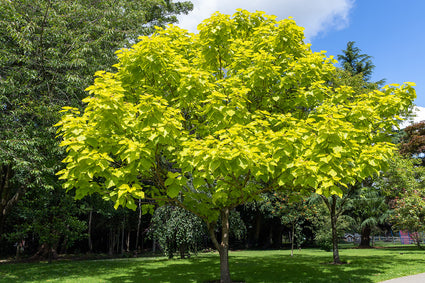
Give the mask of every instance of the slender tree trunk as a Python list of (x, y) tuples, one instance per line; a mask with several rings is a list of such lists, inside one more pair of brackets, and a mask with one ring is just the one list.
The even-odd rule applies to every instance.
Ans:
[(141, 205), (141, 200), (139, 199), (138, 207), (139, 209), (138, 220), (136, 236), (135, 251), (135, 256), (137, 256), (139, 242), (140, 230), (142, 214)]
[(337, 224), (337, 218), (338, 218), (336, 214), (336, 195), (332, 195), (331, 210), (330, 212), (331, 216), (332, 237), (333, 249), (333, 263), (336, 264), (341, 264), (341, 261), (339, 256), (338, 243)]
[(67, 249), (68, 241), (69, 240), (67, 236), (66, 235), (61, 245), (60, 250), (59, 249), (57, 250), (61, 253), (59, 254), (65, 254), (67, 253)]
[(91, 236), (92, 222), (92, 214), (93, 210), (91, 208), (89, 212), (88, 227), (88, 240), (89, 252), (92, 253), (93, 251), (93, 245)]
[(13, 171), (11, 165), (4, 165), (0, 167), (0, 240), (4, 232), (3, 231), (4, 223), (8, 214), (13, 207), (24, 194), (26, 190), (22, 185), (15, 192), (13, 186), (9, 184), (9, 182), (13, 175)]
[(266, 247), (268, 248), (273, 246), (273, 226), (271, 225), (270, 227), (268, 236), (267, 241)]
[(229, 210), (230, 209), (226, 208), (221, 211), (221, 220), (222, 224), (221, 239), (221, 243), (219, 243), (216, 237), (215, 232), (214, 226), (210, 222), (208, 225), (208, 229), (212, 240), (215, 246), (219, 252), (220, 258), (220, 283), (231, 283), (231, 279), (230, 274), (228, 257), (229, 245)]
[(259, 213), (256, 217), (255, 229), (254, 240), (254, 246), (257, 247), (260, 245), (260, 235), (262, 223), (262, 219), (260, 214)]
[(53, 255), (52, 257), (53, 252), (52, 250), (52, 246), (49, 242), (48, 247), (48, 263), (50, 264), (52, 263), (52, 259)]
[(370, 240), (371, 228), (370, 226), (366, 226), (362, 228), (361, 233), (361, 241), (359, 247), (364, 248), (370, 248)]
[(124, 253), (124, 244), (125, 228), (125, 224), (126, 218), (124, 215), (124, 219), (122, 224), (121, 239), (121, 255), (125, 254)]
[(420, 237), (419, 232), (416, 232), (411, 234), (413, 239), (419, 249), (421, 247), (420, 244), (421, 240), (420, 242)]
[(294, 243), (294, 239), (295, 227), (295, 223), (292, 223), (292, 227), (291, 242), (291, 257), (293, 257)]
[(18, 261), (20, 258), (20, 254), (23, 252), (24, 248), (24, 242), (25, 241), (21, 240), (17, 243), (16, 252), (16, 256), (15, 260)]
[(131, 230), (129, 226), (128, 228), (126, 242), (126, 252), (130, 252), (130, 246), (131, 234)]
[(113, 255), (115, 239), (114, 235), (115, 236), (114, 232), (111, 227), (109, 233), (109, 244), (108, 255), (112, 256)]

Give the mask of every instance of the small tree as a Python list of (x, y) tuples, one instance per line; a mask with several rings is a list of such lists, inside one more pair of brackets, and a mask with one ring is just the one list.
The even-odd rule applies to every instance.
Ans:
[(316, 212), (316, 211), (308, 207), (308, 198), (299, 192), (275, 192), (275, 193), (263, 196), (265, 197), (263, 206), (265, 210), (273, 215), (279, 217), (282, 224), (290, 228), (291, 256), (293, 256), (293, 251), (296, 243), (299, 248), (301, 246), (304, 237), (302, 233), (302, 225), (313, 218)]
[(390, 216), (390, 222), (396, 230), (404, 230), (409, 232), (416, 237), (415, 240), (418, 245), (420, 244), (417, 232), (423, 232), (425, 229), (425, 209), (424, 211), (425, 201), (424, 185), (425, 177), (425, 167), (421, 166), (420, 160), (395, 154), (395, 158), (390, 163), (389, 170), (378, 179), (376, 181), (377, 186), (384, 192), (392, 209), (392, 213)]
[[(309, 198), (309, 205), (314, 207), (314, 217), (312, 217), (312, 225), (314, 233), (314, 239), (316, 244), (323, 250), (328, 252), (332, 251), (334, 256), (336, 252), (339, 260), (339, 253), (338, 246), (335, 247), (334, 243), (338, 244), (339, 239), (343, 237), (345, 232), (351, 223), (351, 218), (344, 214), (345, 206), (341, 207), (342, 200), (339, 198), (337, 198), (336, 207), (336, 212), (340, 212), (336, 218), (331, 218), (329, 209), (321, 197), (321, 196), (315, 194)], [(331, 201), (331, 198), (327, 198)], [(333, 224), (332, 221), (336, 221)], [(334, 263), (335, 261), (335, 256), (334, 257)]]
[(175, 252), (179, 252), (181, 258), (184, 258), (186, 252), (191, 251), (196, 253), (200, 247), (202, 247), (204, 240), (208, 233), (204, 224), (200, 218), (185, 210), (179, 207), (164, 206), (157, 209), (154, 214), (151, 221), (150, 236), (158, 240), (159, 244), (170, 259)]
[(339, 60), (343, 70), (347, 71), (353, 75), (361, 75), (365, 83), (370, 80), (373, 70), (375, 66), (372, 61), (372, 57), (366, 54), (361, 54), (360, 48), (354, 46), (355, 42), (350, 40), (347, 45), (345, 50), (342, 50), (343, 54), (337, 56), (338, 60)]
[(419, 233), (425, 231), (425, 196), (424, 192), (408, 189), (405, 193), (403, 197), (398, 197), (394, 199), (393, 204), (393, 213), (391, 222), (393, 223), (396, 230), (408, 231), (413, 238), (419, 248), (422, 240), (420, 237)]
[(419, 157), (423, 160), (423, 155), (425, 152), (425, 121), (420, 121), (422, 122), (415, 123), (402, 130), (404, 134), (401, 138), (400, 149), (400, 153), (406, 156), (413, 157)]
[(378, 224), (382, 224), (387, 221), (390, 215), (390, 209), (385, 197), (379, 188), (370, 186), (372, 187), (361, 187), (354, 197), (352, 198), (351, 205), (350, 214), (361, 235), (361, 241), (359, 247), (364, 248), (370, 248), (370, 236), (373, 230)]
[[(95, 84), (87, 89), (93, 95), (83, 100), (87, 105), (83, 113), (74, 108), (66, 107), (58, 130), (63, 139), (62, 146), (67, 146), (66, 168), (58, 173), (68, 189), (75, 187), (77, 198), (96, 192), (120, 205), (136, 209), (134, 198), (153, 199), (160, 203), (170, 203), (188, 209), (206, 222), (212, 240), (220, 254), (221, 282), (231, 282), (228, 260), (229, 240), (229, 213), (236, 206), (251, 200), (264, 191), (289, 187), (299, 190), (304, 187), (315, 188), (319, 194), (343, 194), (342, 188), (381, 169), (393, 150), (393, 145), (385, 141), (386, 134), (396, 123), (396, 114), (407, 110), (415, 96), (411, 84), (365, 93), (350, 101), (351, 87), (329, 85), (335, 73), (334, 61), (321, 53), (314, 53), (303, 41), (303, 31), (293, 20), (276, 21), (276, 17), (240, 10), (232, 16), (217, 13), (199, 25), (199, 34), (195, 35), (174, 26), (159, 30), (150, 37), (141, 37), (139, 43), (117, 52), (119, 60), (116, 73), (97, 71)], [(215, 231), (219, 217), (221, 221), (221, 242), (217, 239)]]

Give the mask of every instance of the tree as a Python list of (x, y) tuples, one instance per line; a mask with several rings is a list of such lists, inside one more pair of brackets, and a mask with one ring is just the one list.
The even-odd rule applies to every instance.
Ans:
[[(56, 258), (59, 253), (63, 253), (78, 240), (86, 237), (85, 232), (87, 228), (86, 222), (82, 221), (79, 217), (82, 213), (82, 210), (69, 194), (65, 194), (59, 187), (54, 190), (44, 191), (40, 189), (34, 189), (26, 193), (22, 200), (15, 206), (19, 214), (18, 223), (14, 223), (14, 231), (25, 231), (28, 236), (22, 239), (34, 238), (39, 244), (38, 249), (33, 258), (45, 257), (51, 263), (52, 259)], [(34, 197), (32, 194), (38, 194)]]
[(397, 230), (401, 230), (409, 232), (419, 248), (422, 241), (420, 237), (419, 232), (423, 232), (425, 229), (425, 195), (423, 190), (413, 190), (409, 188), (406, 191), (403, 197), (396, 197), (393, 202), (393, 209), (392, 222)]
[[(315, 244), (319, 246), (323, 250), (330, 252), (331, 250), (333, 253), (334, 263), (341, 263), (339, 258), (338, 241), (344, 234), (351, 223), (351, 218), (345, 213), (347, 208), (346, 201), (343, 204), (341, 198), (336, 198), (336, 201), (334, 205), (335, 209), (335, 214), (331, 218), (331, 211), (321, 195), (313, 194), (309, 200), (309, 205), (314, 207), (314, 217), (312, 217), (312, 226), (314, 233)], [(327, 201), (331, 203), (334, 202), (332, 198), (328, 196)]]
[(175, 252), (179, 252), (181, 258), (184, 258), (186, 252), (191, 251), (196, 253), (204, 242), (205, 237), (208, 233), (201, 219), (188, 211), (179, 207), (163, 206), (156, 210), (151, 221), (150, 233), (152, 237), (158, 240), (160, 245), (169, 258), (172, 258)]
[(81, 106), (81, 100), (85, 95), (83, 89), (93, 82), (92, 74), (99, 68), (110, 70), (116, 59), (113, 52), (117, 49), (135, 42), (138, 36), (152, 33), (155, 25), (160, 26), (177, 21), (176, 15), (187, 12), (192, 9), (192, 4), (188, 2), (174, 3), (168, 0), (129, 1), (125, 0), (87, 1), (28, 0), (18, 1), (0, 0), (0, 85), (0, 231), (1, 236), (5, 218), (17, 202), (28, 190), (42, 186), (47, 190), (58, 187), (57, 179), (51, 177), (59, 168), (63, 153), (59, 151), (52, 125), (59, 120), (58, 110), (64, 105)]
[(347, 71), (353, 75), (361, 75), (365, 83), (370, 80), (373, 70), (375, 67), (371, 59), (372, 57), (366, 54), (360, 54), (361, 51), (360, 48), (354, 46), (355, 42), (350, 40), (347, 44), (346, 50), (342, 50), (343, 54), (337, 56), (338, 60), (339, 60), (343, 70)]
[(410, 232), (415, 238), (416, 243), (419, 245), (420, 243), (417, 232), (422, 232), (425, 226), (424, 193), (425, 168), (419, 165), (422, 163), (417, 159), (398, 154), (391, 160), (389, 169), (380, 178), (375, 181), (377, 185), (386, 196), (389, 204), (392, 210), (389, 220), (395, 230), (404, 230)]
[(390, 209), (384, 195), (378, 187), (372, 186), (365, 186), (360, 188), (352, 200), (351, 203), (350, 215), (353, 219), (361, 234), (361, 241), (359, 247), (364, 248), (370, 248), (370, 236), (373, 230), (378, 224), (382, 224), (387, 221), (390, 215)]
[[(82, 100), (87, 104), (82, 113), (71, 107), (65, 107), (62, 119), (57, 125), (67, 151), (66, 168), (58, 173), (66, 189), (76, 188), (77, 198), (96, 192), (120, 205), (136, 209), (134, 198), (154, 199), (159, 203), (171, 203), (191, 211), (206, 222), (212, 240), (220, 255), (221, 282), (231, 282), (228, 262), (229, 214), (234, 207), (251, 200), (264, 191), (287, 188), (298, 190), (315, 188), (320, 195), (342, 194), (342, 188), (381, 169), (395, 146), (385, 141), (387, 134), (396, 123), (395, 115), (409, 107), (415, 95), (411, 84), (387, 87), (384, 91), (367, 92), (350, 101), (351, 87), (330, 85), (335, 69), (333, 62), (322, 53), (313, 53), (303, 41), (302, 29), (292, 20), (276, 21), (274, 16), (240, 10), (232, 16), (217, 13), (200, 24), (197, 36), (175, 26), (157, 30), (151, 37), (144, 37), (130, 48), (117, 51), (119, 61), (116, 73), (97, 71), (94, 85), (86, 89), (93, 95)], [(221, 218), (221, 242), (216, 238), (215, 229)]]
[(344, 188), (342, 194), (339, 196), (335, 194), (330, 196), (320, 195), (320, 197), (324, 203), (329, 213), (330, 218), (329, 224), (330, 222), (332, 244), (333, 258), (333, 264), (341, 264), (342, 262), (339, 255), (338, 242), (339, 237), (338, 226), (338, 222), (343, 215), (347, 208), (346, 204), (352, 196), (355, 188), (353, 184), (350, 184), (350, 187)]
[(301, 225), (310, 220), (314, 217), (315, 211), (308, 208), (308, 198), (294, 191), (291, 195), (285, 195), (281, 193), (274, 193), (267, 203), (270, 205), (270, 209), (272, 214), (278, 216), (280, 219), (282, 224), (289, 225), (290, 229), (291, 252), (291, 256), (293, 256), (295, 241), (297, 242), (297, 246), (300, 248), (303, 241), (304, 236), (302, 233), (302, 229)]
[(422, 122), (415, 123), (409, 126), (404, 129), (404, 134), (401, 138), (400, 147), (400, 153), (406, 156), (423, 158), (423, 153), (425, 153), (425, 121), (420, 121)]

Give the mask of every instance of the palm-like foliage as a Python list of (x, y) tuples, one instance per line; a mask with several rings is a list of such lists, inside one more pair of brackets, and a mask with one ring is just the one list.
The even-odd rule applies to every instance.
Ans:
[(357, 191), (357, 195), (351, 200), (351, 215), (354, 228), (361, 233), (361, 238), (360, 247), (370, 247), (370, 236), (376, 226), (382, 224), (387, 220), (390, 215), (390, 210), (385, 198), (382, 194), (379, 189), (372, 187), (362, 187)]

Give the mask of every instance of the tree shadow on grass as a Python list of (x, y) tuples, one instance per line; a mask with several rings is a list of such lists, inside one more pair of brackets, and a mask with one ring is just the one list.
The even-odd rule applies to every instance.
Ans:
[[(78, 262), (61, 262), (50, 264), (20, 264), (4, 266), (0, 266), (0, 282), (26, 282), (30, 281), (71, 282), (202, 282), (210, 280), (219, 279), (219, 261), (218, 254), (207, 254), (187, 260), (147, 259), (133, 259), (90, 261)], [(335, 265), (327, 264), (331, 259), (331, 254), (322, 253), (318, 255), (304, 254), (298, 254), (293, 257), (278, 251), (274, 253), (264, 253), (263, 257), (259, 251), (256, 256), (249, 256), (245, 253), (230, 253), (230, 268), (233, 279), (248, 282), (374, 282), (371, 278), (389, 269), (394, 265), (394, 259), (388, 255), (360, 256), (347, 256), (343, 258), (350, 263), (345, 265)], [(415, 263), (403, 262), (404, 265), (418, 264), (417, 259)], [(425, 264), (424, 260), (419, 264)]]

